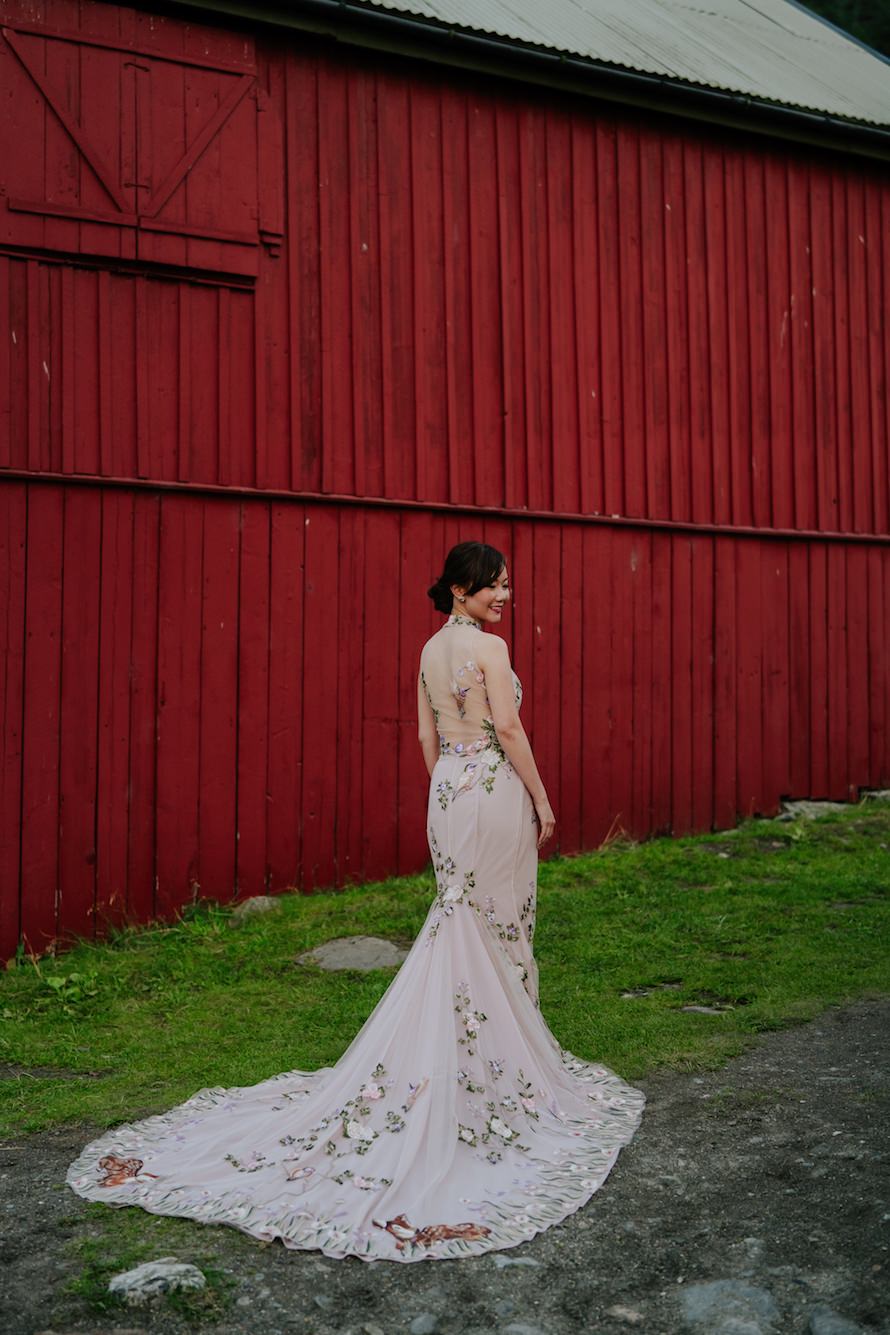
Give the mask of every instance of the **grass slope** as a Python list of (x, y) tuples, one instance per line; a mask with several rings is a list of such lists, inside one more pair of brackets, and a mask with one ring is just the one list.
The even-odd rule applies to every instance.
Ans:
[[(541, 863), (535, 947), (540, 970), (542, 1015), (559, 1041), (578, 1056), (604, 1061), (630, 1081), (658, 1068), (693, 1071), (716, 1067), (750, 1043), (753, 1034), (810, 1018), (829, 1004), (890, 991), (890, 803), (867, 801), (814, 821), (751, 821), (723, 834), (614, 843), (595, 853)], [(389, 983), (394, 971), (331, 973), (294, 963), (296, 955), (333, 937), (363, 933), (411, 943), (422, 924), (436, 889), (431, 872), (315, 895), (283, 894), (279, 908), (232, 927), (229, 908), (199, 903), (177, 923), (122, 930), (98, 945), (84, 941), (57, 956), (18, 956), (0, 976), (0, 1123), (0, 1135), (21, 1135), (82, 1118), (104, 1126), (165, 1110), (206, 1086), (248, 1085), (291, 1068), (309, 1070), (336, 1062)], [(682, 1010), (695, 1003), (715, 1008), (717, 1014)]]

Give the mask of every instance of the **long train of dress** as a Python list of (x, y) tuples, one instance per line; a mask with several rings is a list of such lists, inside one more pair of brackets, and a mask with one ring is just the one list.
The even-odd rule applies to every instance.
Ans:
[[(597, 1191), (641, 1120), (645, 1096), (603, 1064), (579, 1059), (559, 1044), (541, 1016), (533, 949), (537, 877), (536, 814), (528, 792), (485, 723), (482, 690), (477, 744), (443, 740), (428, 791), (428, 835), (438, 889), (423, 926), (391, 984), (335, 1066), (312, 1071), (291, 1070), (247, 1087), (207, 1087), (169, 1111), (110, 1129), (86, 1146), (67, 1171), (67, 1183), (84, 1198), (235, 1227), (261, 1240), (280, 1239), (287, 1248), (319, 1250), (329, 1256), (408, 1262), (462, 1257), (517, 1245), (576, 1211)], [(447, 665), (458, 690), (450, 692), (467, 717), (468, 687), (459, 685), (461, 671), (482, 681), (464, 641)]]

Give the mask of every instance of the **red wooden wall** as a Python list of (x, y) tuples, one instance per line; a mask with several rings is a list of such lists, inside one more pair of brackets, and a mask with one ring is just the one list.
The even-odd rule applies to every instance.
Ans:
[(32, 949), (106, 918), (168, 916), (195, 892), (225, 900), (294, 884), (306, 889), (423, 866), (425, 778), (413, 719), (417, 651), (438, 620), (423, 592), (453, 541), (481, 535), (509, 552), (515, 602), (505, 631), (526, 690), (523, 715), (557, 812), (561, 852), (594, 846), (617, 818), (631, 833), (698, 830), (776, 808), (780, 795), (854, 797), (859, 787), (890, 783), (890, 427), (887, 386), (890, 369), (890, 187), (881, 165), (566, 98), (296, 36), (275, 41), (95, 3), (0, 3), (0, 636), (0, 948), (9, 955), (23, 933)]

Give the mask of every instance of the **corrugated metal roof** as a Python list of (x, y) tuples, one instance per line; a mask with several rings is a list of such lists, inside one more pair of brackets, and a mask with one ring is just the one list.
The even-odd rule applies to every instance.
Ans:
[(687, 84), (720, 89), (767, 101), (884, 126), (890, 125), (890, 62), (788, 0), (703, 0), (700, 5), (677, 0), (367, 0), (361, 7), (402, 13), (436, 24), (504, 39), (514, 44), (546, 49), (609, 66), (662, 76)]

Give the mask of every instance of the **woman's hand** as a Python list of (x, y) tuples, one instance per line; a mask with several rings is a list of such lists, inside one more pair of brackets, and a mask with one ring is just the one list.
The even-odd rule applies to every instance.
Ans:
[(534, 803), (539, 825), (539, 835), (537, 841), (538, 849), (553, 835), (555, 827), (555, 818), (549, 801), (545, 797), (538, 802)]

